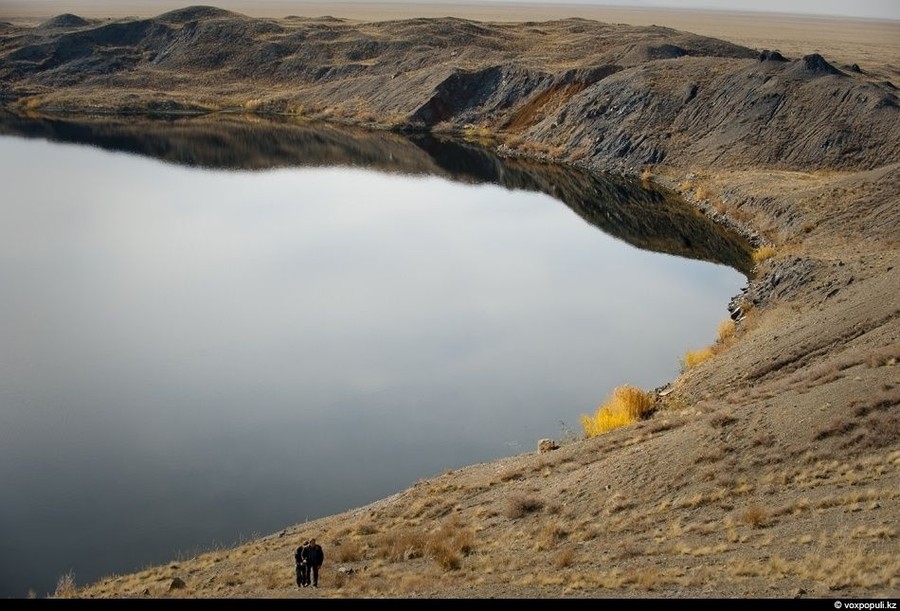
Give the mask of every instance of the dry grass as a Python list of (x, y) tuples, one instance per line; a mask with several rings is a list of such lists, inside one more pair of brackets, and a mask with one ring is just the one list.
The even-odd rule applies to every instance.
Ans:
[(631, 385), (624, 385), (615, 388), (611, 396), (605, 403), (601, 405), (593, 416), (582, 415), (581, 420), (585, 434), (589, 437), (593, 437), (614, 429), (631, 424), (649, 415), (655, 407), (655, 399), (653, 395)]
[(75, 597), (77, 590), (74, 575), (71, 571), (59, 577), (53, 597), (56, 598), (66, 599)]
[(754, 505), (747, 508), (741, 515), (741, 521), (755, 528), (762, 528), (766, 526), (770, 519), (769, 513), (763, 508), (757, 505)]
[(715, 352), (711, 346), (686, 352), (682, 360), (682, 370), (684, 371), (692, 368), (710, 359), (714, 356)]
[(333, 554), (336, 560), (340, 562), (354, 562), (358, 561), (363, 557), (364, 547), (358, 540), (351, 539), (341, 541), (340, 544), (335, 546), (335, 550)]
[(724, 428), (738, 421), (736, 417), (729, 413), (715, 413), (709, 420), (709, 424), (714, 428)]
[[(817, 524), (831, 515), (875, 510), (897, 501), (897, 491), (868, 489), (811, 499), (795, 498), (779, 508), (752, 501), (737, 512), (731, 511), (732, 501), (751, 496), (764, 485), (763, 479), (728, 476), (708, 490), (654, 506), (626, 493), (610, 495), (606, 515), (599, 524), (584, 517), (576, 521), (549, 517), (517, 522), (548, 507), (534, 494), (514, 493), (505, 500), (516, 528), (495, 532), (490, 538), (476, 535), (469, 512), (462, 511), (428, 527), (410, 527), (405, 502), (394, 510), (375, 513), (357, 523), (335, 522), (329, 556), (343, 567), (322, 573), (320, 595), (354, 598), (421, 597), (446, 579), (461, 580), (464, 588), (478, 586), (502, 575), (514, 575), (506, 586), (570, 592), (599, 590), (626, 596), (645, 596), (673, 585), (696, 588), (723, 577), (721, 573), (707, 572), (706, 566), (721, 565), (734, 580), (787, 581), (798, 578), (847, 590), (892, 587), (900, 560), (886, 551), (897, 536), (896, 526), (889, 523), (828, 528)], [(210, 558), (228, 556), (223, 562), (252, 562), (253, 572), (218, 568), (221, 597), (241, 597), (252, 592), (269, 592), (278, 597), (293, 577), (281, 553), (273, 557), (271, 547), (280, 539), (268, 539), (243, 550), (224, 550), (203, 560), (205, 567), (213, 564)], [(873, 459), (817, 461), (807, 468), (770, 472), (764, 480), (779, 484), (780, 492), (805, 481), (817, 488), (830, 482), (848, 482), (847, 475), (869, 473), (895, 465), (900, 459), (900, 452)], [(162, 598), (193, 595), (189, 584), (180, 590), (169, 590), (176, 575), (194, 572), (173, 564), (148, 571), (142, 578), (128, 581), (135, 590), (156, 582), (151, 595)], [(789, 545), (807, 552), (804, 557), (782, 552), (780, 537), (771, 531), (781, 524), (816, 519), (803, 531), (791, 536)], [(453, 472), (421, 486), (441, 491), (447, 504), (456, 503), (467, 493), (464, 486), (446, 484)], [(365, 535), (366, 543), (348, 541), (369, 518), (390, 524), (381, 535)], [(536, 555), (545, 557), (553, 572), (542, 571), (531, 562)], [(540, 469), (526, 469), (525, 483), (540, 481)], [(579, 551), (595, 548), (610, 550), (606, 558)], [(76, 596), (78, 592), (60, 586), (60, 596)], [(713, 518), (723, 508), (727, 512), (722, 520)], [(696, 520), (698, 508), (706, 519)]]
[(735, 321), (729, 318), (721, 322), (718, 327), (717, 334), (717, 342), (724, 345), (734, 338), (736, 326)]
[(731, 319), (726, 319), (719, 324), (717, 331), (717, 337), (715, 343), (709, 346), (695, 350), (691, 350), (685, 353), (680, 362), (682, 373), (700, 364), (709, 360), (736, 341), (736, 323)]
[(482, 125), (467, 125), (463, 130), (462, 134), (465, 140), (477, 143), (484, 146), (490, 146), (495, 143), (497, 139), (496, 135), (489, 127)]
[(895, 366), (900, 360), (900, 345), (896, 345), (886, 347), (876, 350), (869, 354), (866, 360), (867, 365), (871, 368), (886, 366)]
[(509, 498), (504, 515), (511, 519), (519, 519), (531, 513), (537, 512), (544, 508), (544, 502), (535, 497), (517, 496)]
[(775, 256), (776, 252), (775, 248), (770, 245), (765, 245), (756, 249), (752, 254), (752, 259), (755, 264), (759, 263)]

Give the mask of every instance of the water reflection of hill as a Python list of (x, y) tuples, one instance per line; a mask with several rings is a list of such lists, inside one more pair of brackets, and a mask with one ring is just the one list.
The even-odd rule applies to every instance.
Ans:
[(408, 136), (326, 124), (228, 117), (218, 118), (200, 117), (159, 119), (102, 117), (94, 120), (40, 117), (26, 118), (4, 113), (0, 115), (0, 134), (90, 145), (109, 150), (129, 152), (187, 166), (240, 170), (252, 170), (296, 166), (350, 166), (395, 173), (438, 175), (455, 181), (498, 184), (507, 188), (543, 192), (566, 204), (585, 220), (610, 235), (643, 249), (724, 264), (748, 274), (751, 267), (749, 245), (740, 237), (726, 231), (671, 194), (616, 176), (595, 174), (568, 167), (500, 156), (472, 144), (424, 135)]

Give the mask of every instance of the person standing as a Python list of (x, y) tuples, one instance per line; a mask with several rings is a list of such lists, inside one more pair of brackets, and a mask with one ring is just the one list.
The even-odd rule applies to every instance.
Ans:
[(324, 553), (322, 547), (317, 543), (315, 538), (311, 538), (305, 554), (307, 570), (307, 585), (311, 575), (313, 587), (318, 587), (318, 581), (319, 569), (324, 561)]
[(294, 556), (295, 560), (296, 580), (298, 587), (306, 587), (309, 583), (309, 569), (306, 559), (306, 555), (310, 541), (303, 541), (303, 544), (296, 549)]

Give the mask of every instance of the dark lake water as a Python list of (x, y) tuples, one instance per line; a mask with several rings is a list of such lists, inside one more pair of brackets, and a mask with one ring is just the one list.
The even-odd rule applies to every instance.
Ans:
[(617, 178), (495, 156), (471, 144), (307, 125), (202, 120), (77, 122), (5, 118), (0, 134), (0, 488), (0, 597), (47, 596), (67, 572), (80, 584), (279, 531), (293, 524), (367, 504), (450, 469), (535, 450), (538, 438), (581, 436), (580, 415), (593, 413), (615, 386), (628, 383), (650, 390), (676, 378), (684, 352), (711, 344), (730, 300), (746, 284), (747, 246), (662, 192)]

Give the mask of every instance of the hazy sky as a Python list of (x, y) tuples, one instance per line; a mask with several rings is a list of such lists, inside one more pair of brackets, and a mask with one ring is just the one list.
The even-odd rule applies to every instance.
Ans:
[(492, 0), (499, 2), (533, 2), (549, 4), (593, 4), (602, 5), (659, 7), (751, 11), (782, 12), (806, 14), (843, 15), (860, 17), (900, 19), (900, 0), (857, 0), (853, 1), (837, 0), (606, 0), (598, 2), (571, 0)]

